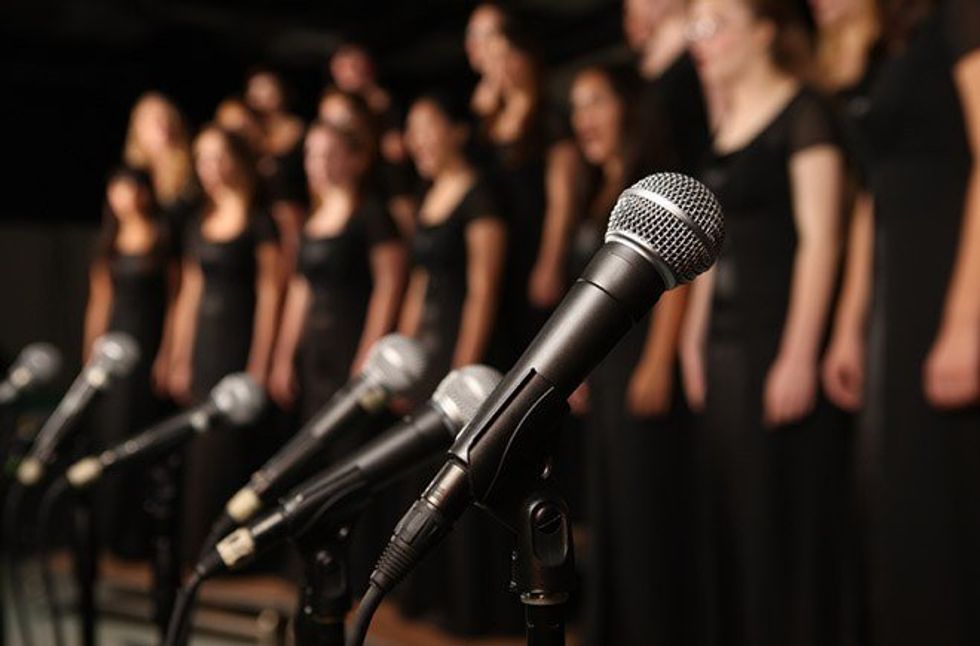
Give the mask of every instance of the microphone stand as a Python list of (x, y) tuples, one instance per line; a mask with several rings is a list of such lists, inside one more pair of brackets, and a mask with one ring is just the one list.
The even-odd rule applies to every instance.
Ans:
[(345, 619), (352, 606), (348, 557), (350, 532), (350, 524), (345, 524), (338, 528), (334, 521), (325, 524), (325, 532), (315, 530), (304, 533), (295, 543), (304, 561), (304, 575), (300, 589), (299, 610), (294, 620), (294, 636), (296, 646), (345, 646)]
[[(544, 446), (534, 447), (515, 469), (501, 478), (507, 483), (480, 506), (516, 534), (515, 547), (512, 556), (510, 591), (518, 595), (525, 608), (526, 642), (528, 646), (565, 646), (565, 606), (576, 586), (573, 542), (567, 504), (552, 482), (549, 445), (553, 443), (567, 415), (567, 404), (563, 401), (552, 414), (541, 418), (550, 428)], [(540, 459), (535, 459), (534, 453), (544, 453)]]
[(153, 618), (162, 640), (166, 636), (169, 621), (180, 584), (180, 569), (177, 539), (179, 535), (177, 507), (179, 488), (177, 475), (180, 469), (181, 459), (179, 452), (175, 451), (149, 470), (150, 483), (146, 509), (150, 519), (151, 535), (151, 551)]
[(526, 642), (528, 646), (565, 646), (565, 607), (575, 584), (574, 552), (566, 501), (545, 483), (541, 488), (536, 488), (523, 500), (516, 544), (512, 557), (511, 591), (518, 595), (525, 609)]
[(73, 515), (75, 534), (74, 550), (76, 583), (79, 595), (78, 606), (80, 617), (80, 643), (84, 646), (96, 646), (96, 615), (95, 588), (97, 565), (97, 543), (91, 494), (88, 490), (79, 493)]

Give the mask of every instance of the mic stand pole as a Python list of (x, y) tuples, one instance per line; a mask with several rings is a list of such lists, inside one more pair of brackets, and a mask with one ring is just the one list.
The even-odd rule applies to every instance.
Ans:
[(179, 488), (177, 484), (181, 461), (179, 453), (174, 451), (149, 471), (150, 487), (147, 503), (147, 509), (151, 527), (151, 549), (154, 622), (158, 628), (161, 639), (165, 638), (180, 582), (179, 560), (177, 551), (178, 517), (176, 510)]
[(91, 492), (82, 491), (74, 508), (76, 581), (79, 596), (78, 603), (80, 618), (80, 643), (84, 646), (96, 646), (95, 632), (96, 621), (95, 587), (97, 563), (97, 542), (95, 534), (96, 530), (93, 515)]
[(565, 607), (576, 582), (573, 544), (567, 506), (564, 499), (545, 482), (542, 487), (534, 491), (523, 500), (515, 550), (512, 556), (512, 576), (509, 589), (517, 594), (525, 608), (526, 642), (528, 646), (565, 646)]
[(299, 602), (299, 608), (294, 625), (295, 646), (345, 646), (345, 619), (352, 606), (350, 586), (348, 556), (350, 530), (348, 524), (338, 528), (328, 521), (325, 525), (327, 535), (315, 530), (306, 532), (296, 542), (304, 562), (304, 575)]

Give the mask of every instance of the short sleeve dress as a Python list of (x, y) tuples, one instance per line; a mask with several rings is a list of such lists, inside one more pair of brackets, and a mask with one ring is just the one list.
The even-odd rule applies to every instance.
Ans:
[(980, 449), (980, 407), (945, 413), (930, 406), (923, 394), (922, 367), (938, 332), (960, 239), (969, 174), (976, 162), (969, 145), (964, 113), (952, 69), (967, 56), (980, 51), (980, 3), (975, 0), (945, 0), (919, 26), (902, 49), (883, 65), (871, 94), (871, 105), (862, 127), (870, 149), (869, 183), (875, 202), (874, 275), (865, 414), (861, 426), (861, 463), (868, 524), (869, 625), (876, 642), (898, 646), (927, 643), (936, 646), (980, 643)]
[[(200, 266), (205, 280), (198, 309), (192, 357), (192, 391), (196, 400), (203, 401), (214, 386), (226, 375), (246, 370), (252, 341), (256, 302), (257, 250), (264, 244), (277, 244), (276, 229), (270, 216), (264, 210), (250, 213), (248, 225), (236, 236), (228, 240), (216, 241), (204, 238), (200, 216), (188, 227), (185, 254)], [(216, 428), (207, 434), (196, 436), (186, 448), (184, 470), (184, 504), (182, 556), (188, 559), (196, 558), (205, 538), (227, 499), (246, 481), (249, 475), (262, 461), (262, 444), (257, 436), (263, 430), (255, 428)]]
[(705, 624), (719, 643), (754, 645), (841, 643), (841, 609), (843, 519), (846, 512), (847, 423), (819, 394), (815, 410), (799, 422), (774, 430), (763, 427), (763, 397), (767, 374), (777, 355), (789, 306), (797, 242), (789, 164), (793, 154), (820, 146), (841, 147), (838, 122), (823, 98), (803, 88), (755, 138), (740, 149), (727, 154), (711, 154), (702, 178), (715, 193), (725, 211), (726, 239), (717, 263), (705, 359), (707, 400), (699, 431), (703, 519), (700, 553), (712, 555), (702, 579)]

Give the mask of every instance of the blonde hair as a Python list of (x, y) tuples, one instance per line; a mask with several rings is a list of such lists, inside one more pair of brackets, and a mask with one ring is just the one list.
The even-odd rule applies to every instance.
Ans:
[[(123, 154), (124, 161), (128, 166), (145, 170), (151, 175), (155, 191), (161, 203), (170, 204), (179, 198), (191, 185), (193, 169), (189, 134), (186, 121), (177, 106), (162, 93), (152, 91), (143, 94), (134, 105), (131, 111), (128, 129)], [(152, 161), (140, 142), (137, 125), (143, 112), (154, 102), (164, 107), (170, 127), (171, 139), (168, 152), (165, 159)]]

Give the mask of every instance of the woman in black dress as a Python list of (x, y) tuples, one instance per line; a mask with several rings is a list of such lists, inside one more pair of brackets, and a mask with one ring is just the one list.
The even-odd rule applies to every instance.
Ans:
[(495, 190), (499, 208), (508, 225), (508, 250), (501, 307), (501, 312), (508, 322), (505, 338), (500, 338), (500, 365), (509, 366), (520, 356), (565, 290), (566, 251), (573, 219), (574, 185), (579, 166), (578, 154), (570, 136), (561, 137), (544, 104), (543, 87), (543, 68), (528, 39), (509, 16), (489, 42), (484, 72), (498, 90), (498, 104), (482, 117), (478, 135), (478, 158)]
[(846, 509), (846, 425), (820, 394), (818, 372), (836, 279), (845, 172), (839, 137), (831, 109), (813, 92), (801, 87), (796, 71), (807, 54), (793, 7), (782, 0), (697, 0), (692, 7), (693, 54), (705, 81), (722, 97), (725, 107), (703, 177), (726, 211), (726, 241), (716, 267), (694, 284), (682, 348), (688, 401), (702, 412), (705, 543), (700, 548), (712, 558), (705, 565), (703, 623), (708, 643), (762, 646), (842, 643), (841, 605), (843, 532)]
[(980, 307), (980, 176), (976, 162), (980, 153), (980, 104), (975, 95), (980, 83), (980, 5), (972, 0), (950, 0), (943, 2), (879, 3), (889, 53), (870, 92), (870, 108), (861, 124), (869, 154), (868, 185), (873, 205), (873, 235), (851, 240), (845, 291), (865, 296), (840, 305), (853, 308), (852, 316), (839, 320), (834, 336), (852, 340), (853, 379), (841, 382), (847, 396), (864, 405), (860, 431), (861, 494), (865, 504), (868, 643), (897, 645), (929, 643), (942, 646), (978, 643), (980, 633), (980, 514)]
[[(412, 246), (414, 263), (400, 321), (400, 332), (418, 339), (428, 353), (429, 364), (424, 386), (419, 389), (419, 399), (425, 398), (451, 369), (486, 361), (495, 324), (504, 265), (506, 229), (493, 202), (489, 185), (476, 173), (463, 152), (469, 132), (466, 112), (442, 97), (424, 97), (414, 103), (407, 118), (407, 145), (418, 171), (429, 184), (422, 199)], [(405, 614), (426, 613), (453, 633), (475, 635), (508, 631), (519, 625), (519, 602), (505, 591), (509, 573), (508, 564), (513, 538), (485, 513), (473, 511), (458, 524), (450, 536), (404, 585), (400, 603)], [(431, 469), (405, 490), (414, 499), (435, 473)]]
[[(280, 256), (275, 226), (267, 213), (256, 209), (254, 198), (255, 182), (247, 146), (242, 140), (212, 125), (203, 130), (195, 142), (195, 165), (205, 199), (198, 216), (188, 228), (180, 290), (178, 295), (170, 389), (175, 398), (183, 402), (202, 401), (221, 378), (232, 372), (247, 371), (258, 384), (265, 384), (275, 334), (280, 292)], [(193, 559), (225, 501), (262, 460), (260, 430), (222, 429), (194, 438), (186, 453), (183, 556)]]
[(261, 129), (256, 152), (258, 174), (261, 181), (262, 196), (277, 227), (283, 258), (282, 267), (284, 279), (288, 279), (296, 265), (300, 236), (306, 209), (306, 195), (302, 156), (302, 143), (305, 127), (303, 121), (289, 110), (288, 95), (283, 78), (272, 69), (258, 68), (250, 73), (246, 80), (243, 102), (257, 117)]
[[(684, 411), (675, 382), (677, 332), (686, 299), (685, 288), (666, 292), (651, 316), (633, 328), (587, 380), (588, 412), (584, 425), (588, 474), (587, 511), (590, 533), (584, 594), (586, 609), (586, 644), (688, 643), (685, 626), (685, 587), (690, 578), (686, 570), (687, 522), (684, 509), (690, 463), (685, 457), (689, 440), (682, 425)], [(570, 257), (570, 275), (577, 276), (602, 243), (608, 217), (620, 192), (639, 179), (664, 167), (663, 149), (652, 149), (631, 136), (640, 113), (634, 110), (639, 83), (633, 70), (590, 66), (577, 74), (570, 90), (571, 120), (578, 145), (590, 167), (588, 180), (583, 182), (579, 221)]]
[(194, 177), (189, 131), (186, 120), (177, 106), (166, 95), (152, 91), (144, 94), (139, 98), (132, 109), (123, 153), (124, 161), (128, 166), (146, 171), (150, 175), (163, 220), (172, 232), (171, 244), (174, 253), (180, 256), (184, 228), (191, 217), (198, 196), (198, 192)]
[[(155, 422), (165, 411), (164, 397), (169, 343), (164, 334), (166, 316), (176, 267), (170, 254), (168, 229), (159, 220), (151, 180), (145, 172), (123, 167), (110, 175), (101, 239), (90, 273), (90, 291), (85, 320), (84, 341), (86, 361), (96, 338), (108, 332), (124, 332), (135, 338), (140, 350), (140, 359), (131, 373), (102, 396), (97, 403), (93, 424), (98, 448), (117, 444)], [(147, 520), (142, 512), (148, 492), (144, 474), (136, 473), (108, 477), (100, 487), (98, 508), (104, 543), (116, 555), (131, 558), (145, 555), (147, 548)]]
[(302, 421), (309, 419), (361, 366), (372, 344), (394, 327), (405, 277), (405, 251), (395, 227), (379, 199), (365, 192), (364, 182), (371, 160), (370, 133), (317, 122), (309, 129), (305, 145), (305, 166), (314, 207), (302, 233), (298, 271), (291, 280), (270, 378), (270, 394), (285, 408), (300, 394)]

